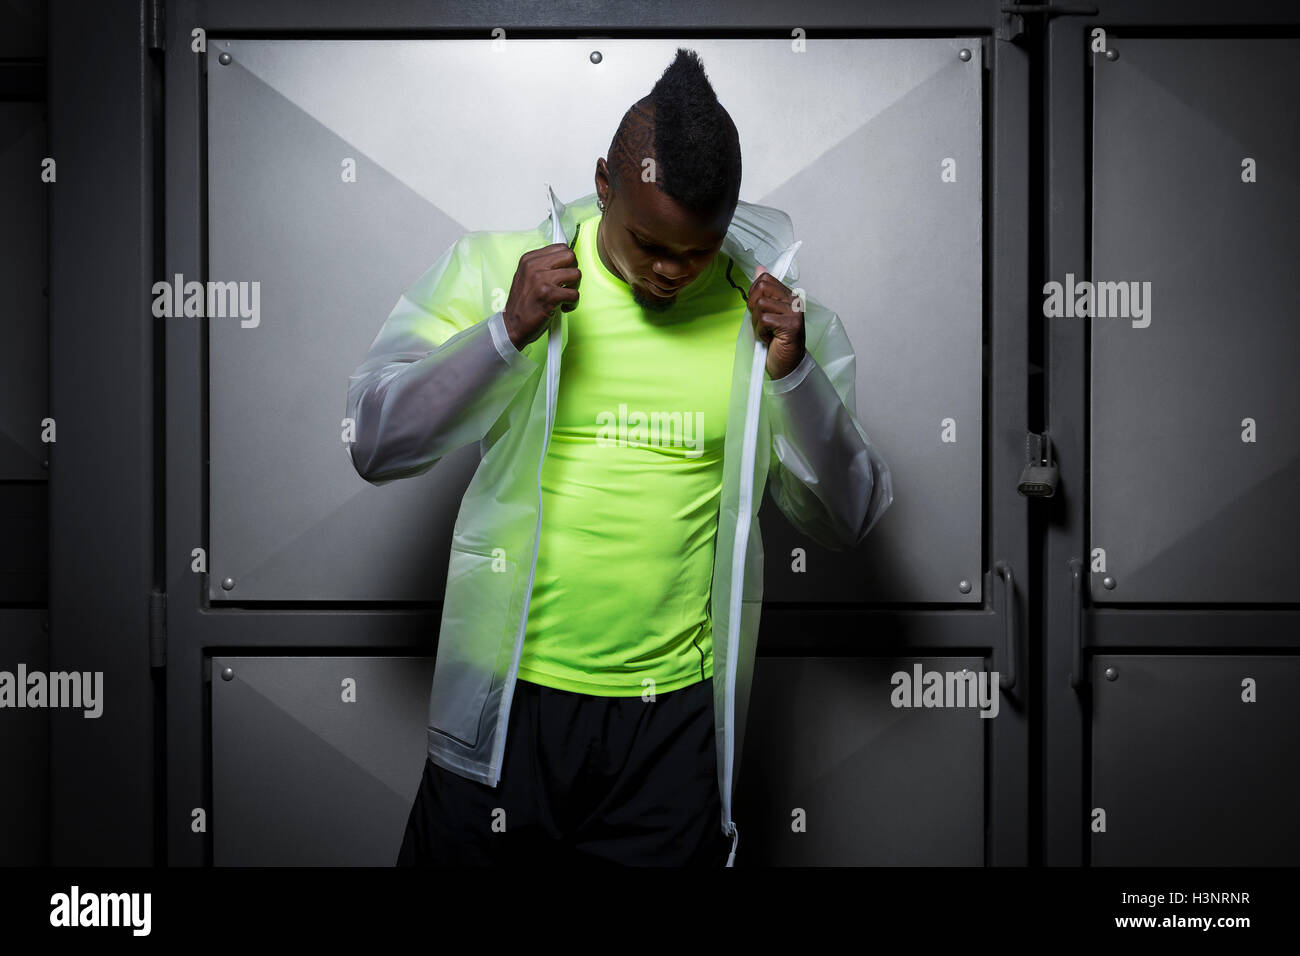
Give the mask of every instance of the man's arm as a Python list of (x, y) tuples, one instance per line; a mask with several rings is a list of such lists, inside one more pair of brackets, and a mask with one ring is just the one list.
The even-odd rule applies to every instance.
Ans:
[(355, 440), (348, 447), (353, 466), (361, 477), (376, 486), (427, 472), (443, 455), (483, 438), (539, 363), (520, 352), (507, 335), (501, 311), (483, 318), (482, 267), (473, 257), (467, 239), (462, 237), (401, 297), (373, 342), (366, 358), (349, 378), (346, 415), (355, 423)]
[(832, 312), (821, 342), (808, 345), (799, 366), (775, 382), (765, 376), (763, 390), (772, 434), (772, 445), (768, 487), (776, 504), (794, 525), (823, 546), (835, 550), (851, 549), (861, 543), (893, 500), (890, 470), (851, 411), (855, 404), (856, 357), (837, 316)]

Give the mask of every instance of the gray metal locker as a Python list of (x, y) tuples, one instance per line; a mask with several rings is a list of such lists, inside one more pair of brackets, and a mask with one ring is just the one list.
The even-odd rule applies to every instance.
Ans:
[[(433, 657), (229, 657), (212, 659), (212, 703), (213, 805), (210, 820), (216, 866), (316, 865), (392, 866), (395, 861), (425, 762), (425, 730)], [(353, 682), (355, 701), (345, 701), (345, 681)]]
[[(911, 673), (918, 662), (925, 671), (981, 671), (984, 660), (968, 657), (829, 658), (763, 657), (756, 661), (749, 722), (736, 799), (736, 816), (746, 865), (984, 865), (986, 745), (983, 726), (999, 719), (981, 717), (976, 709), (949, 707), (895, 708), (891, 703), (892, 673)], [(796, 810), (806, 815), (806, 831), (794, 831)]]
[[(338, 710), (336, 660), (368, 660), (381, 681), (383, 654), (432, 655), (450, 532), (478, 450), (464, 447), (422, 476), (375, 489), (356, 476), (341, 437), (347, 381), (399, 296), (464, 231), (531, 227), (543, 218), (542, 184), (571, 199), (591, 192), (593, 170), (625, 108), (649, 89), (682, 42), (680, 38), (506, 39), (366, 39), (348, 31), (336, 12), (293, 13), (239, 3), (210, 17), (207, 49), (196, 72), (167, 56), (167, 262), (181, 282), (258, 283), (258, 320), (236, 314), (167, 318), (168, 859), (174, 862), (391, 862), (419, 779), (429, 675), (403, 690), (413, 750), (404, 793), (347, 764), (329, 743), (351, 711)], [(968, 664), (1016, 637), (1026, 596), (1009, 572), (1025, 573), (1023, 508), (1003, 479), (1016, 463), (986, 432), (1021, 432), (1024, 396), (1006, 384), (1023, 376), (1024, 238), (1013, 221), (1023, 217), (1026, 51), (985, 31), (982, 16), (940, 29), (939, 16), (907, 14), (888, 38), (812, 37), (805, 57), (770, 23), (771, 39), (690, 38), (740, 130), (746, 166), (741, 198), (786, 209), (803, 244), (793, 284), (837, 312), (856, 350), (856, 412), (893, 472), (896, 502), (859, 553), (822, 552), (796, 535), (769, 503), (762, 510), (769, 603), (885, 604), (864, 615), (897, 653), (947, 654)], [(963, 805), (929, 808), (962, 832), (941, 846), (880, 843), (891, 854), (959, 863), (1025, 859), (1025, 713), (1004, 710), (1003, 719), (959, 727), (938, 714), (907, 721), (909, 745), (952, 757), (950, 735), (985, 780), (945, 791)], [(815, 633), (804, 631), (794, 607), (776, 607), (763, 636), (794, 655), (855, 654), (858, 611), (826, 607)], [(585, 101), (564, 145), (522, 160), (501, 145), (507, 135), (545, 143), (555, 107), (577, 88)], [(382, 830), (354, 834), (338, 822), (367, 805), (382, 807)], [(830, 796), (854, 800), (867, 772), (858, 766), (837, 774)], [(210, 838), (191, 841), (188, 808), (213, 802)], [(193, 547), (207, 547), (207, 584), (191, 595)], [(844, 688), (859, 728), (870, 728), (874, 708)], [(773, 117), (789, 132), (787, 150), (764, 149)], [(246, 39), (248, 17), (277, 25), (274, 39)], [(189, 43), (168, 6), (167, 49)], [(419, 14), (427, 37), (451, 22), (436, 11)], [(983, 195), (1005, 195), (1008, 217), (992, 218)], [(893, 790), (865, 796), (874, 807), (904, 805)], [(789, 571), (793, 548), (807, 549), (808, 573)], [(191, 686), (211, 666), (210, 703)], [(415, 27), (415, 17), (394, 14), (392, 37)], [(757, 742), (746, 749), (755, 775), (764, 772)], [(975, 758), (971, 729), (990, 734)], [(340, 799), (309, 803), (341, 786)], [(322, 846), (318, 833), (345, 834)]]
[[(591, 192), (593, 167), (627, 105), (647, 91), (672, 56), (678, 40), (508, 40), (494, 53), (492, 40), (213, 40), (207, 55), (210, 281), (260, 283), (259, 315), (210, 317), (210, 600), (436, 600), (441, 590), (451, 525), (478, 454), (463, 448), (423, 476), (375, 489), (354, 474), (341, 438), (346, 382), (400, 294), (466, 229), (530, 228), (543, 218), (543, 182), (570, 199)], [(785, 40), (692, 39), (741, 133), (746, 166), (741, 198), (786, 209), (804, 243), (798, 285), (839, 312), (857, 351), (857, 412), (904, 489), (862, 553), (835, 558), (813, 550), (809, 575), (772, 572), (770, 599), (981, 602), (982, 398), (982, 46), (977, 38), (816, 39), (817, 56), (799, 56)], [(577, 87), (587, 99), (566, 146), (527, 165), (501, 146), (504, 129), (483, 117), (511, 116), (510, 135), (542, 143), (556, 107)], [(762, 521), (777, 554), (805, 545), (769, 506)], [(759, 148), (774, 111), (796, 149), (775, 151)], [(835, 98), (835, 110), (806, 111), (804, 97)], [(356, 183), (342, 181), (345, 161), (356, 161)], [(475, 77), (475, 97), (464, 97), (468, 76)]]
[[(1294, 811), (1300, 800), (1300, 765), (1296, 762), (1300, 728), (1300, 704), (1294, 691), (1300, 679), (1300, 660), (1285, 656), (1171, 655), (1104, 655), (1093, 660), (1092, 799), (1088, 822), (1093, 866), (1292, 866), (1300, 856), (1300, 831)], [(1105, 812), (1105, 832), (1096, 831), (1092, 818), (1098, 808)]]
[(1104, 549), (1105, 569), (1090, 563), (1091, 597), (1097, 602), (1285, 602), (1300, 597), (1289, 558), (1300, 531), (1294, 496), (1300, 485), (1300, 390), (1295, 389), (1295, 356), (1300, 353), (1300, 274), (1294, 266), (1300, 243), (1300, 188), (1292, 165), (1300, 146), (1300, 120), (1294, 106), (1294, 69), (1300, 50), (1298, 39), (1145, 39), (1121, 37), (1110, 42), (1118, 57), (1093, 56), (1092, 280), (1128, 284), (1094, 295), (1094, 310), (1120, 316), (1055, 320), (1091, 322), (1091, 553)]

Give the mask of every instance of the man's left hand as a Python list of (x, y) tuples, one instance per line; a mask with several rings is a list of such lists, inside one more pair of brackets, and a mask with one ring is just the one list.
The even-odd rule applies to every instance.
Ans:
[(756, 339), (767, 342), (766, 370), (769, 377), (775, 380), (788, 374), (798, 366), (805, 354), (805, 334), (802, 304), (796, 311), (794, 293), (759, 264), (747, 300)]

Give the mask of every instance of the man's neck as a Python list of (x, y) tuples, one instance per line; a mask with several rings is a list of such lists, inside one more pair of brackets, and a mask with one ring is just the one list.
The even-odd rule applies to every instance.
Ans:
[(597, 233), (597, 250), (601, 263), (604, 265), (608, 272), (626, 283), (628, 282), (619, 272), (606, 253), (603, 240), (603, 229), (604, 219), (603, 215), (598, 218)]

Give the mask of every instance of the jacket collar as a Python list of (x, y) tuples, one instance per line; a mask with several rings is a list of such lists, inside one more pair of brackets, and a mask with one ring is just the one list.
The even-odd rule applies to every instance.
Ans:
[[(746, 269), (746, 275), (752, 275), (754, 267), (758, 262), (770, 267), (794, 241), (793, 227), (789, 215), (778, 209), (740, 200), (720, 250)], [(550, 191), (565, 236), (571, 240), (575, 233), (577, 223), (597, 214), (599, 210), (594, 192), (562, 204)], [(792, 262), (787, 273), (787, 280), (798, 280), (797, 266)], [(549, 213), (542, 226), (552, 217)]]

